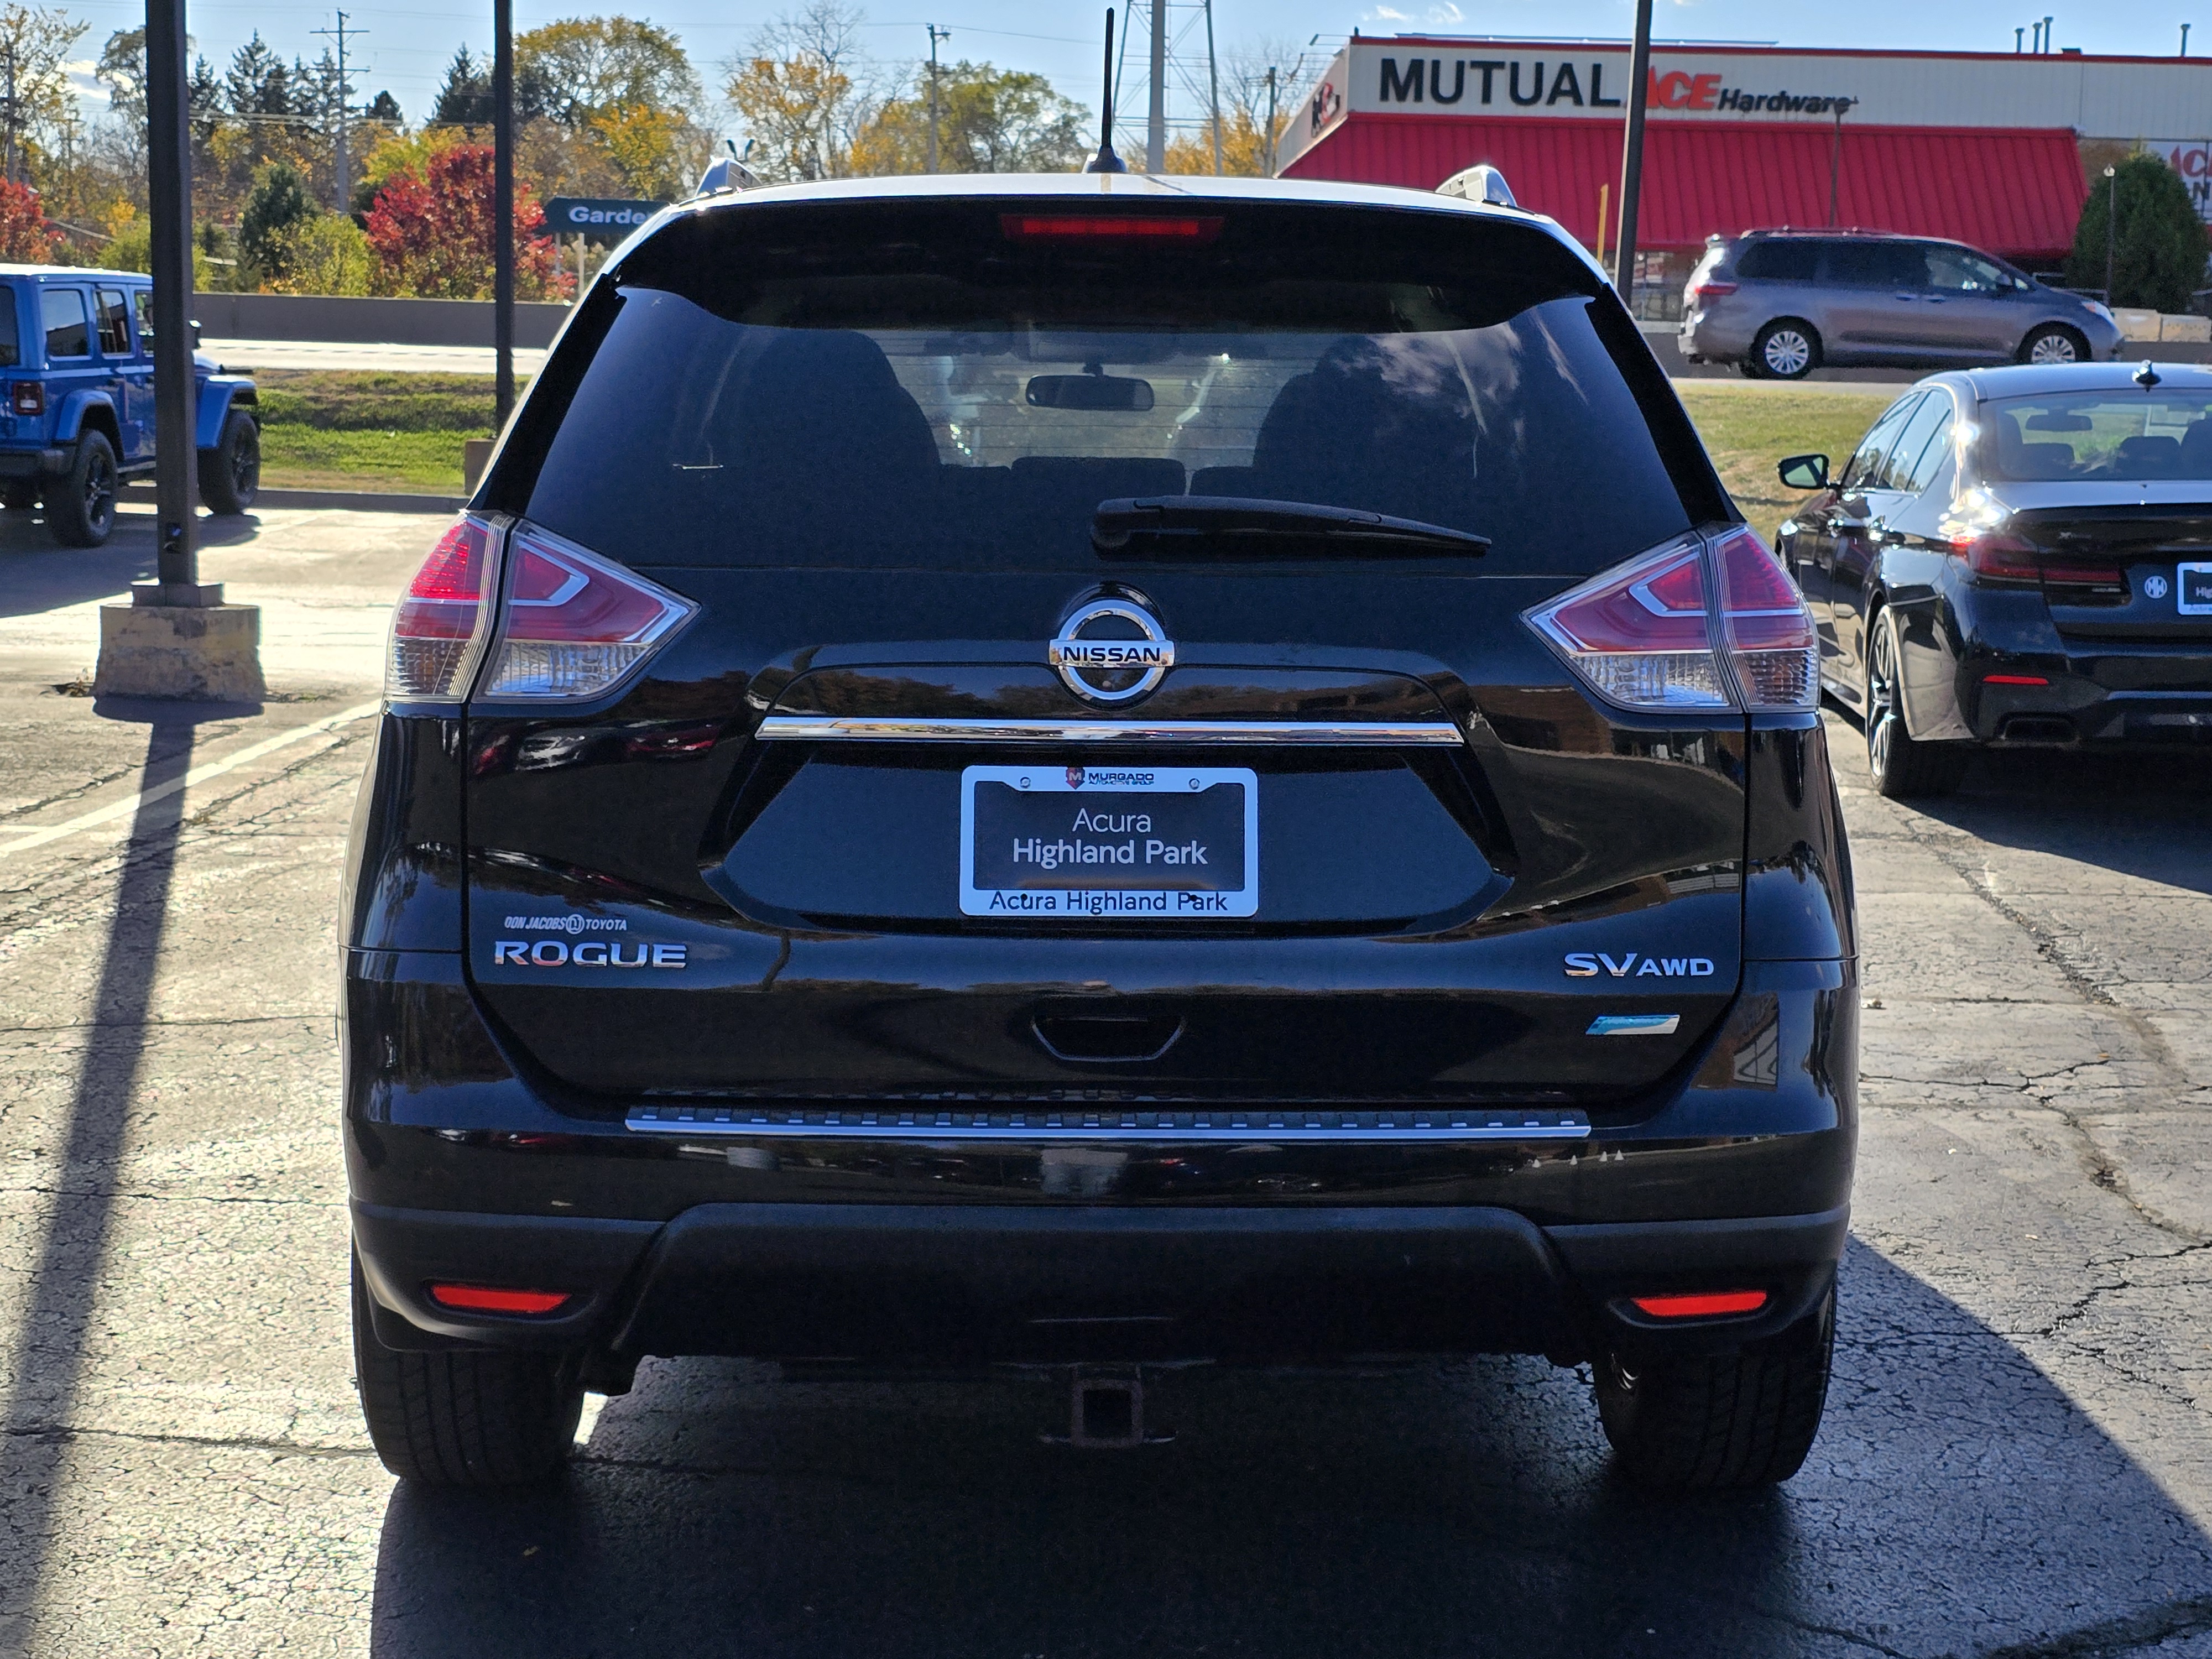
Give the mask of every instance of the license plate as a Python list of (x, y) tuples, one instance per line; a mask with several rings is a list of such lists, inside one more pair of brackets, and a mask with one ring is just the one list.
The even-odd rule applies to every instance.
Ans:
[(2212, 563), (2183, 563), (2177, 568), (2177, 601), (2179, 612), (2185, 615), (2212, 615)]
[(962, 912), (1006, 919), (1158, 920), (1251, 917), (1257, 910), (1257, 795), (1255, 774), (1248, 769), (1043, 766), (969, 766), (962, 772), (960, 870)]

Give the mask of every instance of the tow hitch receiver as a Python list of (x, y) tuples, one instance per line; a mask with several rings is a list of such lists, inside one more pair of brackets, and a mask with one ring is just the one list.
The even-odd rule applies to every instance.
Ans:
[(1089, 1449), (1121, 1449), (1172, 1442), (1172, 1432), (1146, 1432), (1144, 1385), (1139, 1370), (1129, 1368), (1077, 1370), (1071, 1377), (1069, 1431), (1065, 1436), (1044, 1431), (1039, 1437), (1043, 1443)]

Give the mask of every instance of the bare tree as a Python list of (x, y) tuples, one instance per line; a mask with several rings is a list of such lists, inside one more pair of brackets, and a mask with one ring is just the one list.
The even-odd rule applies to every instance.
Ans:
[(765, 179), (797, 180), (847, 176), (854, 142), (881, 104), (898, 88), (885, 85), (859, 50), (859, 33), (866, 14), (837, 0), (812, 0), (801, 9), (780, 15), (758, 31), (747, 49), (725, 62), (726, 93), (757, 148), (749, 167)]

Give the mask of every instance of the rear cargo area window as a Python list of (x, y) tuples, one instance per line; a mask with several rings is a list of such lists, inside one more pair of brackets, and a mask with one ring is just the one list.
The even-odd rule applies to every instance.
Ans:
[(593, 297), (547, 373), (549, 409), (537, 411), (527, 516), (611, 556), (651, 565), (1100, 570), (1091, 516), (1109, 499), (1195, 495), (1310, 502), (1413, 519), (1492, 538), (1479, 574), (1581, 574), (1601, 568), (1687, 527), (1683, 502), (1605, 337), (1589, 270), (1534, 231), (1448, 215), (1209, 205), (1184, 235), (1057, 234), (1053, 218), (1085, 210), (1059, 202), (726, 209), (675, 225), (635, 252)]

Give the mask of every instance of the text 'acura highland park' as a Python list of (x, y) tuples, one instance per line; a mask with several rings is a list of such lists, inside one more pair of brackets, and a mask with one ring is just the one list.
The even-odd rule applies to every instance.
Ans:
[(1634, 1479), (1680, 1489), (1783, 1480), (1807, 1456), (1824, 1402), (1856, 1139), (1857, 992), (1850, 873), (1820, 725), (1814, 625), (1789, 576), (1740, 519), (1634, 325), (1593, 264), (1550, 222), (1506, 205), (1358, 186), (1102, 176), (856, 182), (749, 191), (671, 209), (622, 249), (577, 307), (468, 510), (430, 555), (395, 615), (386, 706), (355, 825), (344, 920), (345, 1102), (358, 1377), (375, 1445), (397, 1473), (430, 1483), (525, 1482), (558, 1468), (586, 1390), (622, 1391), (642, 1355), (1079, 1368), (1073, 1440), (1133, 1434), (1144, 1365), (1522, 1352), (1592, 1368), (1605, 1431)]

